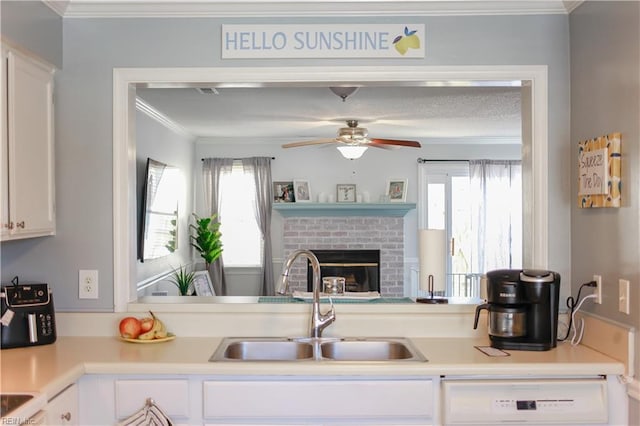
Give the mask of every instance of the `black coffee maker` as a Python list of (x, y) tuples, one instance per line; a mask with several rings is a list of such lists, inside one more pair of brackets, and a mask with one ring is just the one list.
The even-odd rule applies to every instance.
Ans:
[(559, 304), (560, 274), (551, 271), (524, 269), (526, 270), (495, 270), (487, 273), (487, 303), (477, 306), (475, 315), (474, 328), (477, 328), (480, 311), (484, 309), (488, 310), (488, 321), (489, 335), (492, 347), (501, 349), (543, 351), (556, 347), (557, 341), (558, 310)]

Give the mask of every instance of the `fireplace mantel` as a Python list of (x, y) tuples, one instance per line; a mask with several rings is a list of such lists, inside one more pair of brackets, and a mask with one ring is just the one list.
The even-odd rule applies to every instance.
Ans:
[(273, 210), (277, 211), (284, 217), (326, 217), (349, 216), (371, 216), (404, 217), (411, 210), (416, 208), (416, 203), (318, 203), (296, 202), (294, 203), (273, 203)]

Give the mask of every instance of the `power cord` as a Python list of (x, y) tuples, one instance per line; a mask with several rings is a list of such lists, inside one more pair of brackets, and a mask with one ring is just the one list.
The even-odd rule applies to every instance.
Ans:
[[(575, 299), (571, 296), (568, 297), (566, 304), (570, 311), (569, 323), (565, 337), (561, 339), (558, 339), (558, 341), (566, 341), (569, 337), (572, 330), (574, 319), (574, 313), (578, 311), (583, 301), (589, 298), (595, 298), (595, 295), (586, 296), (581, 302), (580, 299), (581, 292), (584, 287), (596, 287), (597, 285), (596, 281), (590, 281), (581, 285), (578, 291), (577, 297)], [(575, 327), (574, 329), (574, 339), (575, 337)]]
[(576, 322), (574, 318), (575, 315), (579, 310), (582, 305), (587, 299), (595, 298), (598, 296), (592, 294), (583, 298), (579, 303), (575, 310), (571, 315), (572, 316), (571, 320), (573, 323), (573, 335), (571, 341), (572, 346), (578, 345), (581, 341), (583, 336), (584, 328), (584, 319), (580, 317), (580, 329), (579, 336), (577, 331)]

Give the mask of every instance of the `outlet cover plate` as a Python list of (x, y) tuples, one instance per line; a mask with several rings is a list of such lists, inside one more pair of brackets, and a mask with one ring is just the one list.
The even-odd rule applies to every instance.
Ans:
[(99, 295), (98, 290), (98, 270), (79, 270), (78, 278), (79, 292), (79, 299), (98, 299)]

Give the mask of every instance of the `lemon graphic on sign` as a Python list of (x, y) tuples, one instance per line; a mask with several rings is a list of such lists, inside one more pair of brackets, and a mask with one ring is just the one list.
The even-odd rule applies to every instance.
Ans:
[(404, 34), (396, 37), (393, 42), (395, 48), (401, 55), (405, 55), (409, 48), (416, 49), (420, 48), (420, 40), (416, 33), (416, 29), (411, 31), (405, 26), (404, 30)]

